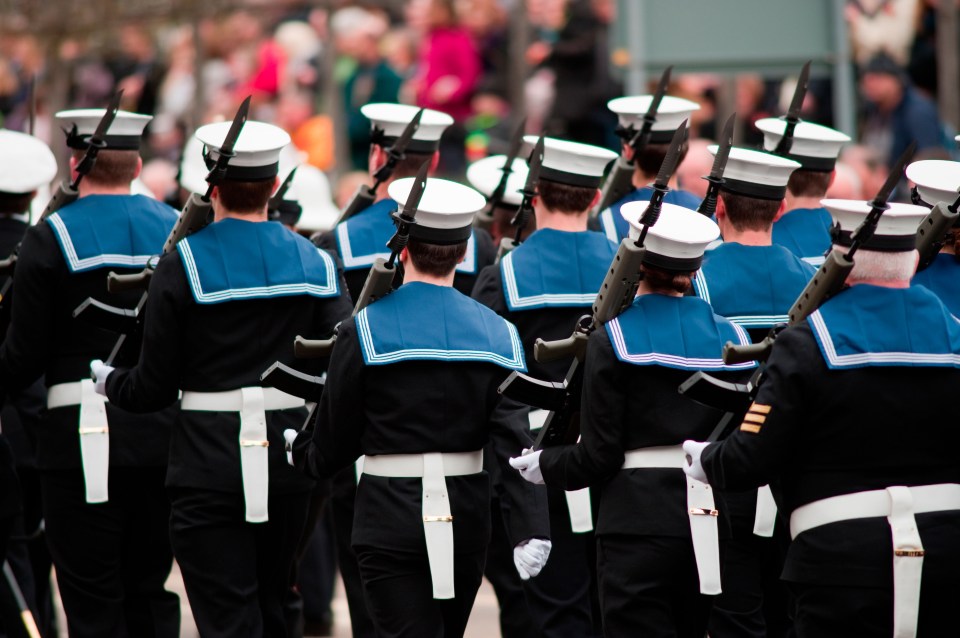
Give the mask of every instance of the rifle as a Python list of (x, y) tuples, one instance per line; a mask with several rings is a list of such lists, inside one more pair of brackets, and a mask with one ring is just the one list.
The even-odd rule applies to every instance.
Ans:
[(24, 634), (30, 638), (40, 638), (41, 634), (30, 609), (26, 602), (23, 592), (7, 560), (3, 560), (2, 570), (4, 582), (17, 608), (17, 611), (20, 617), (20, 624)]
[(715, 441), (726, 435), (728, 429), (739, 424), (756, 394), (763, 377), (764, 365), (780, 332), (787, 327), (801, 323), (827, 300), (843, 290), (846, 280), (853, 268), (855, 254), (875, 232), (881, 216), (889, 207), (887, 201), (902, 176), (903, 170), (916, 148), (915, 142), (900, 157), (884, 184), (870, 204), (871, 210), (852, 235), (851, 247), (844, 253), (831, 249), (825, 260), (794, 303), (788, 314), (788, 323), (774, 326), (760, 343), (749, 345), (738, 345), (728, 342), (723, 349), (723, 361), (730, 365), (754, 360), (761, 363), (747, 385), (727, 383), (701, 371), (694, 374), (679, 387), (680, 393), (701, 404), (723, 410), (725, 415), (712, 435)]
[[(123, 91), (116, 92), (111, 100), (88, 143), (84, 156), (75, 168), (76, 176), (72, 181), (65, 179), (59, 184), (57, 189), (47, 204), (40, 218), (42, 221), (63, 207), (76, 201), (79, 197), (78, 188), (83, 179), (94, 167), (99, 152), (106, 146), (105, 139), (107, 133), (118, 112)], [(0, 276), (8, 276), (0, 291), (0, 304), (8, 297), (13, 283), (13, 272), (15, 268), (21, 244), (19, 242), (10, 255), (4, 259), (0, 260)]]
[[(127, 348), (128, 337), (139, 335), (144, 308), (148, 297), (147, 289), (159, 257), (154, 257), (139, 273), (125, 274), (109, 272), (107, 278), (107, 290), (114, 293), (140, 289), (144, 291), (134, 309), (118, 308), (99, 301), (91, 297), (82, 302), (73, 312), (73, 317), (85, 319), (120, 335), (106, 362), (107, 365), (113, 365), (119, 354)], [(231, 126), (218, 153), (217, 159), (207, 176), (208, 187), (203, 196), (192, 192), (184, 209), (171, 230), (162, 248), (161, 256), (173, 251), (180, 240), (205, 226), (212, 213), (211, 197), (214, 187), (223, 180), (230, 160), (235, 155), (234, 148), (248, 115), (251, 99), (249, 95), (239, 107)], [(139, 345), (139, 338), (133, 342)]]
[(294, 177), (297, 171), (297, 167), (294, 167), (288, 174), (276, 192), (269, 200), (267, 208), (267, 214), (268, 220), (275, 221), (281, 221), (281, 214), (280, 210), (283, 205), (285, 195), (291, 186)]
[(618, 129), (618, 133), (632, 150), (634, 159), (627, 159), (623, 153), (618, 157), (603, 186), (600, 199), (597, 205), (591, 212), (591, 216), (595, 217), (602, 211), (625, 197), (634, 190), (633, 181), (636, 157), (647, 145), (651, 136), (652, 127), (656, 120), (657, 113), (670, 81), (673, 65), (665, 69), (659, 81), (657, 89), (643, 118), (643, 123), (639, 131), (635, 130), (632, 126), (624, 130)]
[[(431, 160), (421, 166), (403, 208), (391, 214), (398, 228), (386, 245), (391, 250), (389, 259), (377, 258), (370, 270), (359, 297), (351, 314), (353, 318), (367, 306), (392, 292), (397, 276), (402, 280), (402, 270), (397, 262), (400, 254), (408, 242), (411, 229), (416, 223), (416, 213), (426, 187), (427, 177)], [(318, 403), (323, 389), (324, 382), (322, 377), (308, 375), (277, 361), (261, 374), (261, 384), (266, 387), (275, 387), (285, 392)], [(322, 340), (309, 340), (297, 335), (294, 341), (294, 353), (297, 358), (318, 358), (331, 355), (336, 343), (337, 333), (336, 328), (331, 338)]]
[(680, 150), (684, 140), (686, 125), (685, 120), (675, 132), (654, 184), (654, 193), (639, 222), (642, 227), (638, 239), (634, 241), (628, 238), (622, 240), (592, 307), (592, 313), (579, 319), (571, 337), (552, 342), (537, 339), (534, 345), (534, 356), (537, 361), (543, 363), (569, 357), (573, 359), (563, 382), (546, 382), (515, 371), (501, 384), (498, 391), (509, 398), (550, 412), (534, 443), (534, 449), (575, 442), (579, 435), (580, 404), (583, 379), (583, 368), (589, 336), (600, 326), (616, 317), (633, 302), (641, 279), (641, 265), (645, 252), (644, 243), (648, 231), (658, 220), (665, 194), (669, 191), (668, 183), (678, 163)]
[(958, 210), (960, 206), (960, 192), (958, 196), (951, 205), (944, 201), (939, 202), (931, 208), (930, 212), (921, 223), (917, 230), (916, 245), (919, 255), (917, 271), (922, 271), (932, 263), (943, 246), (947, 235), (957, 224), (960, 217)]
[(387, 160), (374, 174), (374, 182), (372, 186), (364, 184), (360, 185), (353, 197), (338, 218), (335, 225), (340, 224), (369, 207), (376, 201), (378, 188), (391, 177), (397, 163), (406, 157), (406, 149), (416, 132), (419, 128), (424, 109), (420, 109), (407, 125), (401, 135), (390, 147), (386, 148)]
[(723, 128), (718, 149), (709, 175), (702, 178), (709, 182), (708, 190), (696, 211), (710, 218), (715, 214), (720, 187), (723, 182), (723, 175), (733, 141), (736, 118), (736, 113), (732, 113)]
[(503, 168), (501, 177), (496, 187), (487, 199), (487, 206), (477, 215), (482, 219), (493, 220), (495, 209), (500, 206), (504, 196), (510, 174), (513, 172), (513, 164), (519, 154), (522, 145), (524, 133), (526, 125), (526, 118), (522, 118), (510, 140), (510, 143)]
[[(515, 238), (502, 237), (495, 262), (499, 263), (503, 256), (518, 246), (522, 243), (522, 234), (533, 211), (532, 201), (537, 194), (537, 190), (544, 154), (544, 136), (541, 135), (532, 151), (529, 162), (529, 170), (522, 193), (523, 198), (517, 211), (510, 223), (516, 229)], [(505, 184), (506, 172), (501, 183)]]
[(800, 114), (808, 87), (810, 67), (812, 61), (808, 61), (804, 65), (801, 71), (789, 109), (785, 117), (786, 125), (783, 135), (772, 152), (773, 154), (782, 155), (789, 154), (792, 147), (796, 125), (801, 122)]

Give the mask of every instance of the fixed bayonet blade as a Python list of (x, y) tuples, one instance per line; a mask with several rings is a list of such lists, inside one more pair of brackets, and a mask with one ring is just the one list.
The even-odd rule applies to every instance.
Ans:
[(230, 157), (231, 156), (244, 124), (247, 120), (252, 96), (248, 96), (241, 104), (236, 113), (230, 128), (219, 150), (219, 155)]
[(666, 155), (656, 178), (654, 185), (654, 189), (666, 189), (669, 181), (676, 169), (679, 161), (680, 151), (685, 139), (687, 120), (685, 119), (676, 130), (671, 141)]
[(415, 219), (416, 213), (425, 190), (429, 168), (431, 162), (429, 160), (423, 163), (416, 176), (412, 187), (400, 213), (400, 217), (409, 222)]
[(272, 211), (279, 207), (291, 185), (294, 177), (297, 171), (298, 167), (294, 167), (289, 173), (274, 195), (271, 198), (269, 206)]
[(123, 91), (121, 88), (113, 97), (97, 127), (89, 141), (90, 146), (98, 146), (102, 145), (107, 133), (119, 110)]
[(512, 166), (513, 162), (518, 156), (522, 147), (523, 140), (526, 124), (526, 119), (524, 116), (521, 120), (515, 130), (510, 142), (503, 171), (506, 173), (512, 172)]
[(722, 178), (730, 151), (733, 145), (733, 141), (736, 119), (736, 113), (733, 113), (728, 119), (724, 126), (719, 142), (718, 148), (710, 174), (710, 179), (718, 179)]
[(799, 122), (802, 108), (808, 88), (811, 63), (813, 61), (809, 61), (804, 64), (799, 77), (792, 100), (787, 113), (786, 118), (788, 122)]
[(673, 66), (671, 65), (666, 68), (661, 76), (656, 90), (654, 94), (647, 112), (644, 117), (645, 121), (649, 120), (652, 124), (655, 120), (662, 100), (666, 93), (671, 77)]
[(408, 145), (419, 128), (424, 109), (422, 107), (406, 126), (401, 135), (392, 146), (392, 150), (400, 155), (404, 154)]
[(536, 193), (536, 189), (538, 182), (544, 156), (544, 135), (541, 135), (538, 140), (532, 151), (529, 162), (529, 170), (523, 190), (523, 193), (532, 197)]
[(875, 197), (870, 203), (873, 208), (885, 207), (892, 192), (903, 176), (904, 168), (914, 154), (916, 147), (916, 142), (912, 142), (900, 157), (892, 169), (883, 185)]

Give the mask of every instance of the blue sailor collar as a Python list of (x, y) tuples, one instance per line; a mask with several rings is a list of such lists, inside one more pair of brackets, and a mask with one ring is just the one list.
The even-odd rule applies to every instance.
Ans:
[(552, 307), (589, 307), (595, 299), (611, 262), (616, 253), (617, 246), (606, 239), (602, 234), (590, 231), (567, 232), (550, 229), (539, 229), (518, 247), (503, 257), (500, 264), (504, 294), (508, 308), (512, 311)]
[[(629, 236), (629, 225), (620, 213), (621, 206), (626, 203), (636, 201), (649, 201), (653, 192), (652, 187), (646, 186), (635, 190), (600, 213), (599, 220), (602, 231), (609, 239), (617, 244), (624, 238)], [(677, 205), (696, 210), (701, 200), (691, 193), (680, 189), (669, 190), (665, 197), (663, 202)]]
[(933, 293), (921, 286), (915, 286), (905, 289), (893, 289), (862, 284), (854, 286), (829, 300), (807, 318), (828, 368), (841, 369), (880, 366), (937, 367), (960, 367), (960, 319), (952, 315)]
[(955, 316), (960, 316), (960, 259), (951, 254), (939, 253), (928, 267), (914, 276), (911, 284), (922, 286), (934, 293)]
[(145, 266), (150, 258), (160, 253), (164, 243), (177, 219), (177, 211), (164, 204), (143, 195), (89, 195), (81, 198), (50, 215), (46, 220), (57, 240), (70, 272), (82, 272), (104, 267), (132, 268)]
[(703, 265), (693, 281), (695, 295), (710, 303), (716, 313), (744, 328), (768, 328), (788, 320), (787, 312), (815, 272), (813, 267), (805, 263), (781, 246), (749, 246), (733, 242), (725, 242), (706, 252)]
[(332, 257), (302, 237), (288, 230), (278, 222), (254, 222), (228, 218), (210, 225), (179, 242), (177, 246), (195, 301), (200, 304), (213, 304), (227, 301), (305, 295), (316, 297), (333, 297), (339, 294), (335, 263)]
[(364, 360), (367, 365), (382, 365), (413, 360), (427, 360), (487, 362), (511, 370), (526, 371), (522, 344), (514, 326), (488, 308), (450, 287), (411, 282), (363, 309), (355, 318)]
[[(398, 204), (395, 200), (388, 198), (376, 202), (348, 220), (338, 225), (335, 230), (335, 237), (344, 267), (347, 271), (371, 267), (378, 257), (388, 259), (390, 254), (386, 247), (387, 242), (393, 235), (396, 229), (391, 214), (398, 209)], [(477, 274), (477, 263), (475, 235), (472, 231), (467, 246), (465, 258), (456, 268), (456, 273)]]
[(826, 208), (818, 208), (812, 209), (800, 208), (789, 211), (773, 224), (772, 239), (774, 244), (782, 246), (804, 261), (814, 266), (818, 266), (824, 262), (825, 254), (831, 247), (830, 229), (832, 225), (832, 218)]
[(708, 303), (694, 297), (674, 297), (657, 294), (648, 294), (637, 297), (629, 308), (604, 326), (619, 361), (636, 365), (658, 365), (677, 369), (713, 371), (744, 370), (756, 367), (756, 362), (728, 365), (723, 362), (722, 351), (724, 344), (728, 341), (743, 345), (749, 344), (751, 340), (744, 329), (715, 314)]

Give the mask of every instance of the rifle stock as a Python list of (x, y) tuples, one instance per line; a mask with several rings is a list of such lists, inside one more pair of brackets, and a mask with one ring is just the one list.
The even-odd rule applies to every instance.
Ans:
[(376, 200), (376, 191), (370, 186), (366, 184), (361, 184), (348, 204), (342, 212), (337, 220), (336, 224), (339, 224), (349, 219), (372, 205)]
[(53, 213), (66, 206), (76, 201), (79, 197), (78, 189), (73, 187), (69, 181), (65, 180), (59, 184), (57, 189), (47, 204), (41, 216), (41, 220), (46, 218)]
[(505, 255), (514, 249), (519, 245), (513, 238), (507, 237), (501, 237), (495, 261), (497, 265)]
[(945, 202), (939, 202), (931, 210), (918, 227), (916, 241), (916, 248), (919, 253), (918, 271), (923, 269), (930, 265), (940, 250), (947, 234), (960, 216), (959, 212)]
[[(584, 359), (589, 335), (579, 330), (565, 339), (550, 341), (545, 341), (539, 338), (534, 343), (534, 357), (538, 363), (546, 363), (565, 358), (573, 357), (580, 361)], [(589, 320), (589, 315), (584, 317)]]
[(603, 186), (600, 199), (597, 205), (591, 212), (591, 217), (596, 217), (601, 212), (613, 204), (621, 200), (633, 191), (633, 177), (635, 169), (634, 163), (628, 160), (621, 154), (616, 160)]

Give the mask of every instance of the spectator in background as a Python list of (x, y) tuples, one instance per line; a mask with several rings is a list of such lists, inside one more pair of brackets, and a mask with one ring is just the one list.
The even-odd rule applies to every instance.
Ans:
[(835, 166), (835, 176), (831, 184), (827, 190), (826, 197), (832, 199), (863, 200), (872, 198), (875, 193), (869, 195), (865, 193), (859, 176), (856, 170), (852, 167), (840, 161), (839, 160)]
[(447, 113), (454, 118), (454, 124), (446, 129), (441, 140), (438, 174), (459, 177), (465, 173), (466, 165), (465, 153), (466, 121), (472, 114), (471, 101), (481, 75), (481, 58), (470, 34), (458, 21), (453, 0), (412, 0), (407, 7), (408, 24), (422, 34), (416, 74), (410, 82), (417, 105)]
[(370, 122), (359, 110), (367, 103), (397, 102), (402, 79), (383, 58), (379, 44), (389, 26), (384, 16), (356, 7), (348, 7), (336, 12), (331, 19), (331, 27), (337, 49), (342, 55), (353, 60), (356, 64), (343, 86), (344, 110), (352, 168), (366, 170), (370, 143)]
[(705, 197), (709, 182), (702, 178), (709, 175), (713, 165), (714, 157), (708, 150), (708, 146), (717, 143), (711, 140), (699, 138), (689, 139), (687, 154), (676, 171), (678, 187), (691, 193), (701, 200)]
[(109, 64), (116, 83), (116, 89), (124, 91), (122, 108), (136, 113), (153, 114), (157, 111), (158, 92), (166, 73), (164, 66), (159, 58), (152, 36), (142, 24), (130, 24), (120, 27), (118, 39), (120, 46), (120, 53)]
[(863, 194), (862, 199), (871, 199), (879, 190), (887, 177), (886, 168), (882, 159), (876, 150), (860, 144), (847, 145), (842, 151), (838, 162), (851, 169), (856, 175), (860, 190)]
[(866, 65), (861, 81), (861, 89), (866, 101), (866, 110), (862, 130), (862, 143), (875, 149), (888, 167), (904, 152), (911, 141), (917, 141), (917, 151), (939, 147), (946, 148), (944, 128), (939, 118), (935, 104), (911, 85), (902, 70), (893, 59), (881, 52)]

